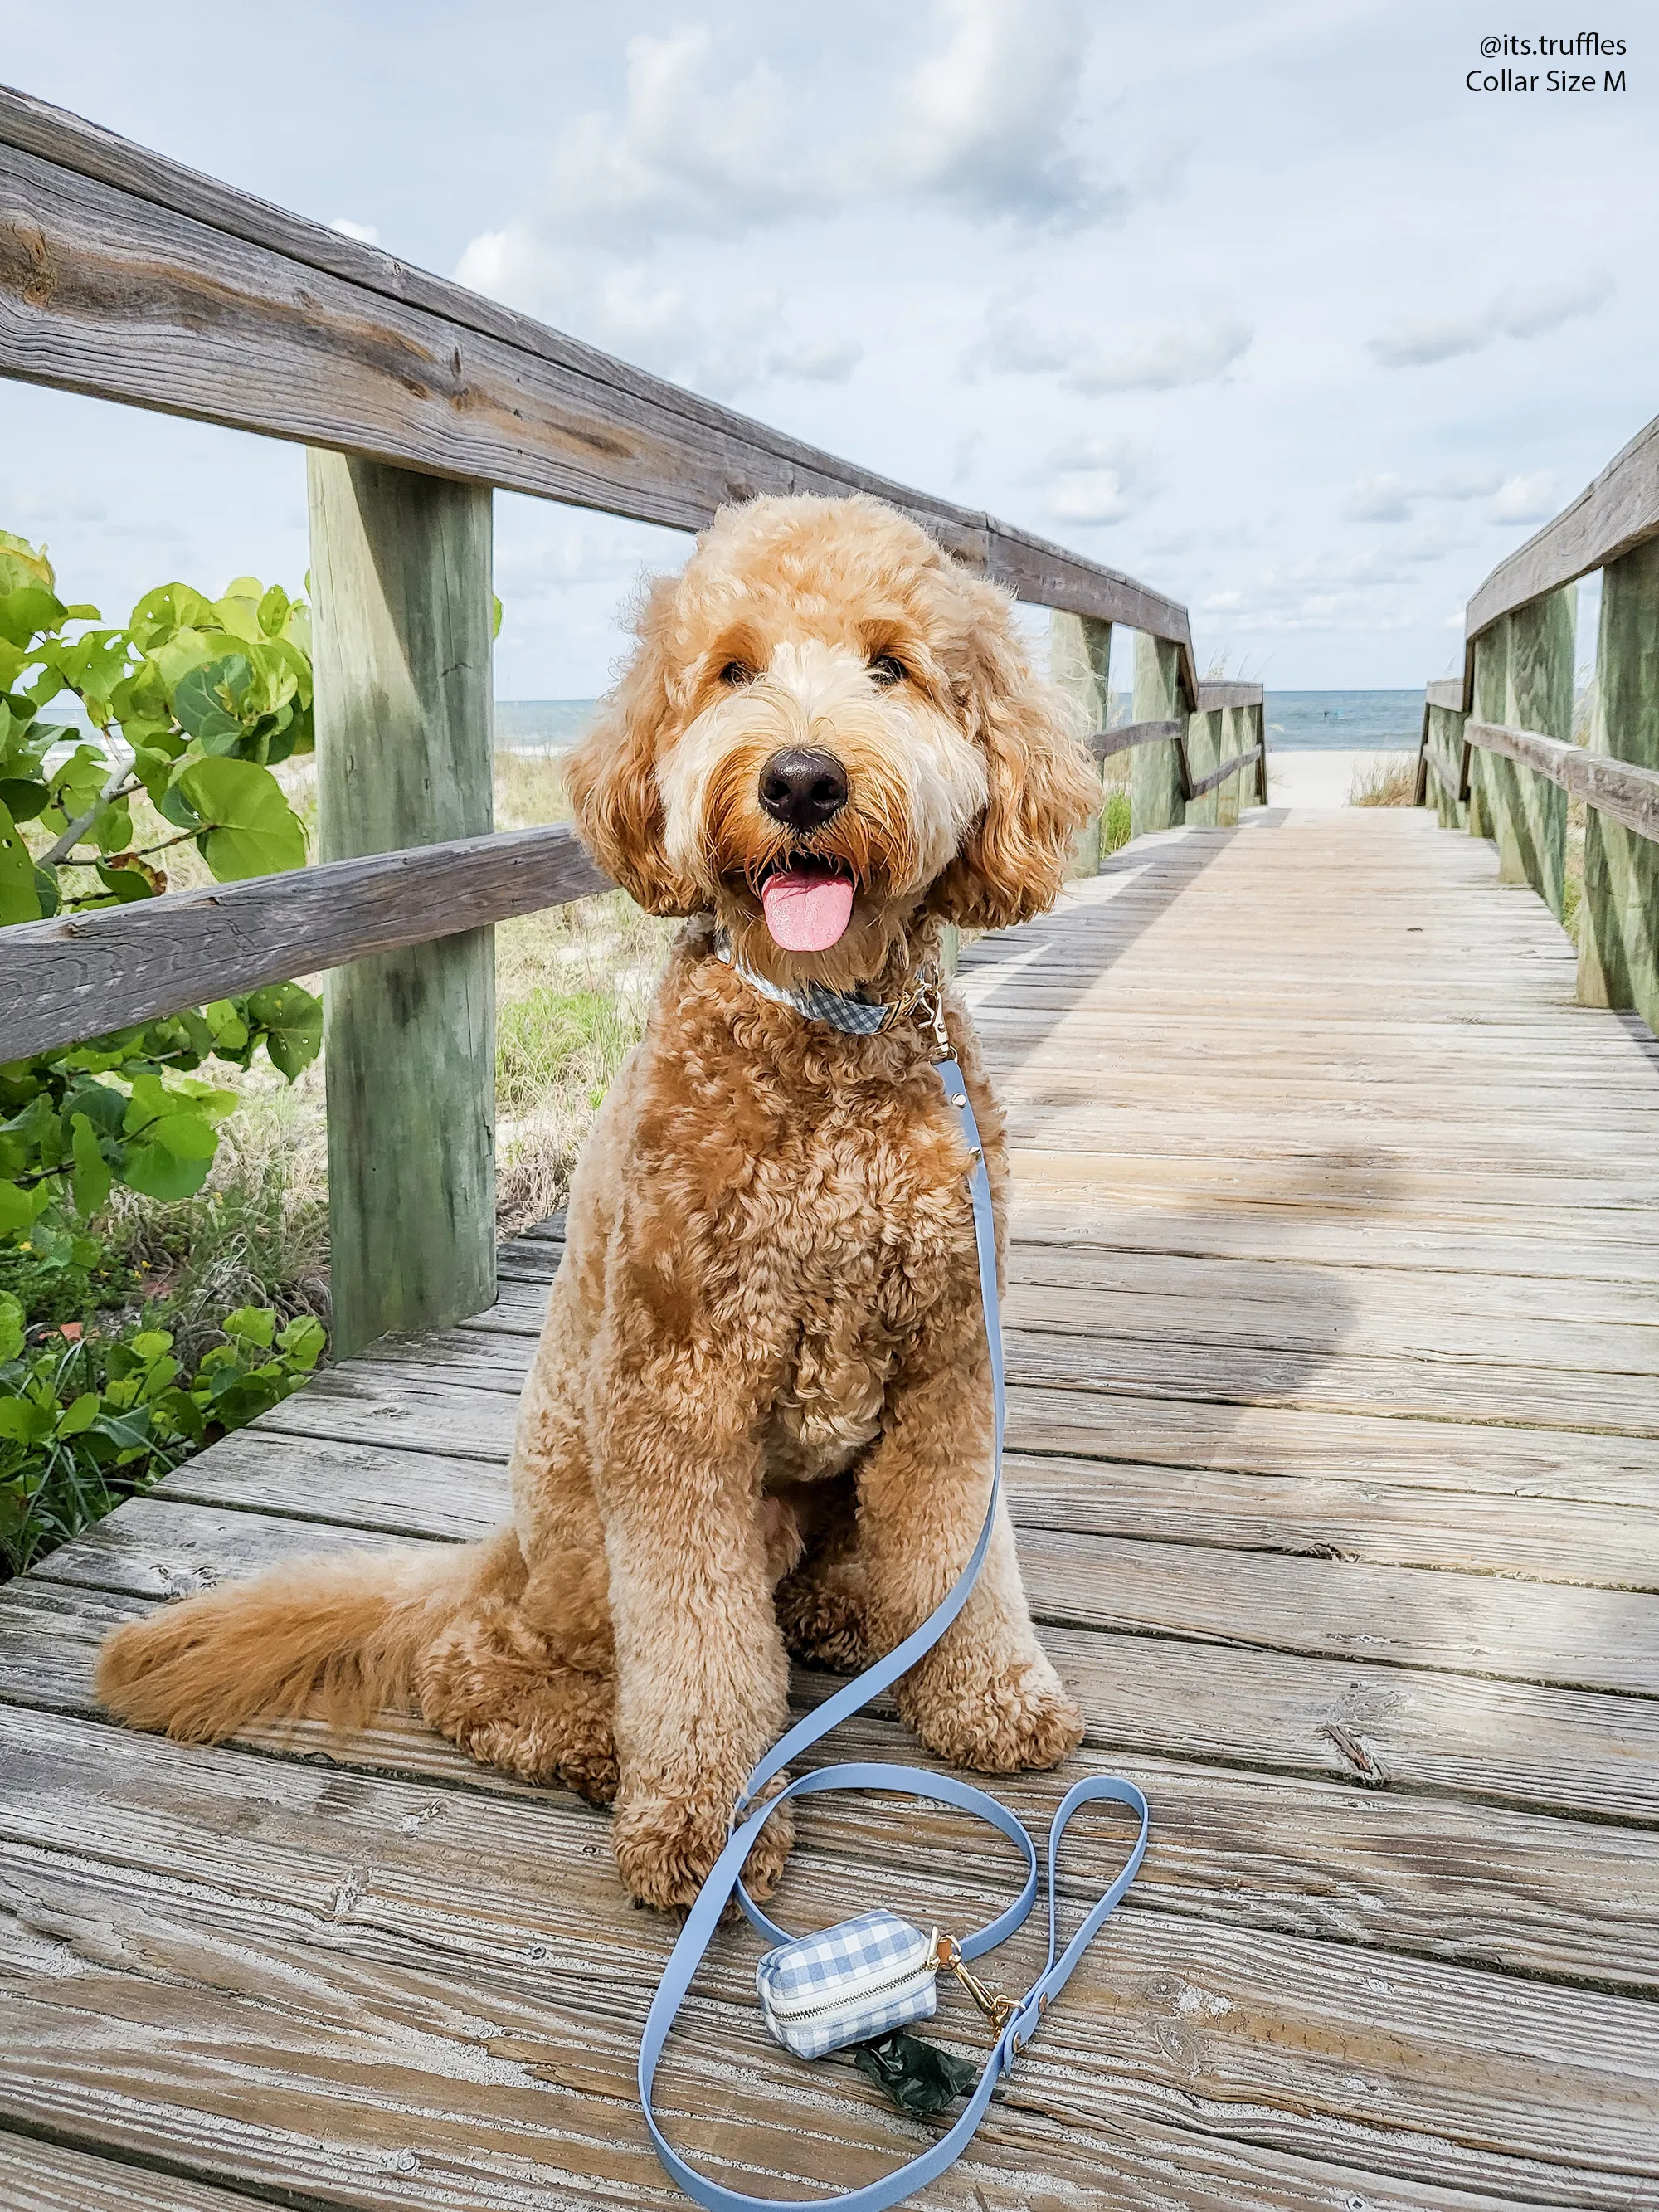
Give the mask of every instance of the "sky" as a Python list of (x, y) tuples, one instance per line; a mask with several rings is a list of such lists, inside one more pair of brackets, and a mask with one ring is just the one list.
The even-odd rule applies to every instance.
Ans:
[[(1592, 477), (1659, 406), (1659, 300), (1650, 279), (1659, 181), (1659, 15), (1618, 0), (1593, 19), (1624, 56), (1481, 59), (1481, 40), (1576, 29), (1460, 1), (841, 0), (841, 5), (489, 4), (290, 0), (279, 16), (229, 0), (207, 37), (176, 1), (65, 0), (58, 10), (6, 10), (6, 79), (256, 194), (352, 233), (867, 467), (1021, 525), (1134, 575), (1189, 605), (1199, 666), (1289, 689), (1416, 686), (1460, 662), (1463, 605), (1491, 568)], [(118, 616), (149, 585), (177, 576), (214, 592), (243, 572), (296, 586), (306, 564), (303, 459), (297, 447), (13, 383), (0, 388), (0, 526), (49, 544), (64, 593)], [(497, 495), (498, 697), (590, 697), (611, 680), (638, 577), (684, 558), (683, 536), (514, 495)], [(1551, 69), (1595, 88), (1553, 91)]]

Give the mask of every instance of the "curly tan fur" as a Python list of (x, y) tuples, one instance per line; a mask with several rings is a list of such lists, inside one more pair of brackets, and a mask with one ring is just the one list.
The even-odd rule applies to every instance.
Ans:
[[(890, 995), (935, 953), (942, 921), (1001, 927), (1048, 904), (1096, 792), (1056, 702), (1028, 668), (1003, 593), (959, 569), (917, 526), (872, 500), (764, 499), (720, 515), (680, 576), (659, 581), (641, 610), (639, 651), (568, 776), (584, 838), (641, 904), (691, 917), (674, 946), (646, 1033), (599, 1114), (573, 1188), (567, 1254), (522, 1401), (513, 1462), (514, 1522), (489, 1544), (440, 1555), (308, 1564), (170, 1607), (109, 1639), (99, 1692), (126, 1720), (195, 1739), (223, 1736), (258, 1713), (321, 1711), (346, 1722), (401, 1698), (478, 1759), (612, 1801), (617, 1866), (635, 1896), (664, 1907), (689, 1901), (723, 1841), (734, 1792), (787, 1719), (787, 1651), (850, 1669), (915, 1628), (951, 1587), (983, 1517), (991, 1443), (990, 1395), (963, 1146), (917, 1031), (845, 1036), (760, 996), (715, 953), (716, 924), (757, 973)], [(1079, 1741), (1081, 1722), (1033, 1636), (1006, 1513), (963, 1615), (899, 1687), (902, 1716), (945, 1758), (994, 1771), (1056, 1763)], [(769, 935), (757, 890), (768, 865), (801, 848), (841, 863), (856, 885), (851, 926), (827, 953), (786, 953)], [(842, 813), (805, 838), (772, 821), (757, 802), (760, 767), (779, 748), (806, 743), (836, 755), (850, 789)], [(1003, 1125), (963, 1009), (947, 994), (947, 1023), (983, 1135), (1000, 1235), (1007, 1180)], [(789, 1844), (781, 1817), (749, 1873), (764, 1894)]]

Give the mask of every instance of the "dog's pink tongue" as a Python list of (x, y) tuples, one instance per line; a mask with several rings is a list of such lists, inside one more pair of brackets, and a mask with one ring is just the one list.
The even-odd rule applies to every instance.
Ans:
[(836, 945), (850, 921), (854, 896), (853, 884), (842, 876), (792, 869), (774, 873), (764, 884), (762, 895), (765, 920), (773, 939), (781, 948), (793, 951), (823, 951)]

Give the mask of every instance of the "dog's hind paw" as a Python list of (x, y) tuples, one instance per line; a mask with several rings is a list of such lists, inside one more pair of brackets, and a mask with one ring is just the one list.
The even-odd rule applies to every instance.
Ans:
[(866, 1619), (867, 1577), (861, 1561), (848, 1559), (822, 1565), (811, 1561), (779, 1584), (775, 1603), (780, 1626), (789, 1650), (804, 1662), (845, 1674), (857, 1674), (869, 1661)]
[[(690, 1905), (727, 1840), (730, 1796), (633, 1794), (625, 1788), (617, 1802), (612, 1838), (616, 1862), (625, 1886), (640, 1902), (662, 1910)], [(758, 1837), (744, 1869), (744, 1883), (752, 1897), (764, 1899), (775, 1887), (793, 1840), (793, 1809), (787, 1806), (774, 1816)]]
[(955, 1764), (993, 1773), (1054, 1767), (1077, 1748), (1085, 1730), (1080, 1709), (1066, 1693), (1046, 1657), (1039, 1653), (1034, 1660), (1020, 1660), (992, 1675), (930, 1682), (925, 1689), (901, 1696), (903, 1716), (933, 1752)]

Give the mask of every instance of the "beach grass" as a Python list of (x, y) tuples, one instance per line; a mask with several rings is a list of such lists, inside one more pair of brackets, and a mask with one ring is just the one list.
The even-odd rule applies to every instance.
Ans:
[(1346, 804), (1355, 807), (1409, 806), (1414, 804), (1418, 769), (1418, 753), (1414, 752), (1388, 752), (1355, 767)]

